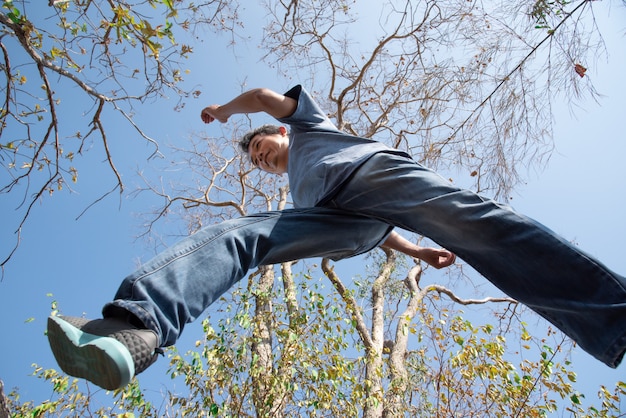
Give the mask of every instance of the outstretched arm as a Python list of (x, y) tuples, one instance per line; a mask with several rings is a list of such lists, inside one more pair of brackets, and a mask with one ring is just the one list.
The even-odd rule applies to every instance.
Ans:
[(383, 244), (383, 246), (399, 251), (412, 257), (418, 258), (438, 269), (449, 266), (455, 262), (456, 256), (450, 251), (443, 249), (438, 249), (427, 247), (421, 247), (407, 240), (399, 234), (394, 231), (392, 231), (388, 238)]
[(295, 110), (297, 106), (297, 101), (291, 98), (265, 88), (258, 88), (243, 93), (224, 105), (212, 105), (203, 109), (201, 113), (201, 119), (206, 123), (210, 123), (216, 120), (222, 123), (227, 122), (228, 118), (234, 114), (239, 114), (264, 112), (276, 118), (281, 118), (290, 116)]

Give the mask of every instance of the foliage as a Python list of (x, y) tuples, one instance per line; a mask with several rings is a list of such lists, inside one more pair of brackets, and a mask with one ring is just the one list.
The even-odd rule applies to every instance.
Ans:
[(97, 406), (93, 399), (93, 394), (88, 391), (84, 391), (79, 386), (79, 380), (60, 374), (54, 369), (44, 369), (34, 364), (34, 376), (50, 383), (53, 395), (52, 399), (36, 405), (31, 401), (21, 403), (19, 393), (15, 391), (11, 392), (8, 397), (11, 416), (36, 418), (50, 416), (97, 416), (102, 417), (115, 416), (121, 418), (148, 417), (156, 417), (160, 416), (155, 407), (150, 403), (145, 401), (144, 397), (136, 380), (130, 383), (124, 390), (116, 391), (111, 406)]
[[(271, 373), (267, 374), (270, 380), (264, 382), (268, 403), (277, 401), (282, 406), (277, 414), (261, 414), (251, 399), (259, 360), (251, 348), (255, 339), (255, 278), (220, 303), (220, 308), (203, 321), (204, 335), (193, 350), (183, 355), (173, 348), (168, 351), (171, 379), (184, 380), (184, 390), (149, 401), (141, 389), (141, 376), (124, 389), (110, 394), (108, 405), (99, 406), (93, 392), (81, 390), (78, 380), (36, 366), (34, 376), (50, 383), (53, 394), (51, 399), (38, 405), (21, 401), (17, 390), (9, 394), (9, 406), (14, 416), (108, 416), (131, 417), (204, 416), (235, 417), (264, 416), (360, 416), (367, 406), (383, 402), (387, 395), (373, 396), (368, 393), (368, 382), (364, 377), (368, 356), (363, 345), (354, 339), (354, 322), (345, 316), (343, 302), (324, 285), (325, 280), (303, 275), (296, 281), (301, 294), (298, 317), (290, 318), (284, 293), (277, 287), (270, 296), (279, 302), (270, 313), (273, 330)], [(549, 330), (544, 337), (538, 338), (529, 334), (524, 324), (515, 319), (520, 313), (507, 309), (496, 312), (492, 323), (466, 320), (467, 313), (454, 307), (442, 308), (442, 300), (434, 295), (423, 301), (418, 317), (407, 331), (413, 338), (405, 361), (410, 375), (406, 391), (402, 393), (402, 412), (411, 416), (543, 417), (561, 411), (576, 417), (596, 417), (619, 416), (621, 404), (626, 395), (626, 384), (620, 381), (612, 388), (600, 387), (595, 403), (575, 390), (576, 374), (567, 358), (567, 345), (561, 334)], [(384, 350), (382, 376), (386, 393), (393, 391), (388, 350)]]

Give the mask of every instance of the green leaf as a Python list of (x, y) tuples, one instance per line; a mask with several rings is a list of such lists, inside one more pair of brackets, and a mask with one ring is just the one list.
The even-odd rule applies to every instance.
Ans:
[(12, 22), (19, 25), (21, 22), (20, 13), (18, 9), (14, 8), (13, 8), (11, 12), (7, 13), (7, 16), (10, 18)]

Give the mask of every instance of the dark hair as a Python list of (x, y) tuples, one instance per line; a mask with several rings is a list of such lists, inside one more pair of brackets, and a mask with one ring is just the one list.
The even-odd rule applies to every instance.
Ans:
[(257, 135), (265, 135), (280, 134), (280, 127), (275, 125), (266, 124), (259, 127), (246, 133), (239, 142), (240, 148), (246, 153), (248, 153), (250, 141)]

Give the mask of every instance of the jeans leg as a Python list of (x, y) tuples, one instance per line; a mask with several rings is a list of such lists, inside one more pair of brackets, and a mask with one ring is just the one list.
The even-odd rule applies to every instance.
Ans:
[(454, 186), (432, 171), (407, 158), (379, 153), (363, 165), (332, 202), (332, 206), (356, 213), (377, 218), (382, 221), (426, 236), (459, 256), (505, 293), (525, 304), (553, 323), (588, 352), (611, 367), (617, 367), (626, 349), (626, 279), (610, 270), (601, 263), (537, 222), (516, 212), (509, 207)]
[(173, 345), (187, 323), (196, 319), (203, 311), (246, 274), (249, 269), (262, 265), (313, 257), (329, 257), (337, 259), (355, 255), (368, 251), (381, 243), (393, 228), (388, 225), (363, 216), (353, 215), (336, 209), (311, 208), (262, 213), (231, 220), (205, 228), (178, 243), (152, 259), (123, 281), (113, 301), (104, 307), (103, 316), (114, 316), (121, 309), (132, 313), (147, 327), (154, 330), (160, 336), (161, 346)]

